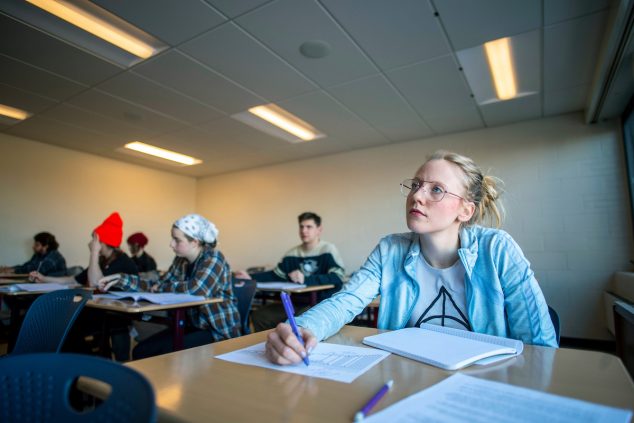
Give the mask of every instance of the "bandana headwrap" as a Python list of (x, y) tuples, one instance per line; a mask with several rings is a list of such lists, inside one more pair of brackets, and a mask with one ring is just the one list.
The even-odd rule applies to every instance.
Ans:
[(219, 231), (213, 223), (198, 214), (189, 214), (178, 219), (173, 225), (192, 238), (208, 243), (213, 243), (217, 238)]

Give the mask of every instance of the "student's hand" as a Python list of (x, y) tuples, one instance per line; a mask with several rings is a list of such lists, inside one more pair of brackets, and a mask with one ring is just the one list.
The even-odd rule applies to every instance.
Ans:
[(250, 275), (245, 271), (241, 270), (234, 272), (234, 277), (238, 279), (248, 279), (248, 280), (252, 279)]
[(43, 283), (44, 281), (44, 275), (36, 271), (33, 271), (29, 273), (29, 277), (28, 277), (30, 281), (38, 283)]
[(107, 292), (110, 288), (119, 282), (120, 282), (121, 278), (121, 274), (114, 274), (101, 278), (98, 282), (98, 286), (99, 290), (103, 292)]
[(99, 236), (95, 233), (93, 233), (92, 238), (88, 245), (89, 247), (90, 253), (94, 255), (99, 255), (99, 253), (101, 249), (101, 245), (99, 240)]
[(290, 325), (286, 323), (279, 323), (273, 332), (268, 333), (265, 349), (265, 356), (273, 363), (283, 365), (294, 364), (302, 361), (302, 355), (309, 354), (312, 349), (317, 345), (317, 340), (311, 331), (307, 329), (299, 327), (300, 333), (304, 341), (305, 347), (303, 347), (293, 332)]
[(303, 273), (299, 270), (295, 270), (291, 272), (288, 275), (290, 281), (299, 284), (303, 284), (305, 279)]

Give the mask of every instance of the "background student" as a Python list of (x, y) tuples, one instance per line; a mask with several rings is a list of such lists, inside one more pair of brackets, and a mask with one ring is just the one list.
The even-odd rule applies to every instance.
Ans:
[[(235, 273), (236, 278), (254, 279), (261, 282), (285, 281), (309, 285), (324, 285), (333, 284), (335, 288), (319, 293), (319, 300), (328, 298), (334, 293), (340, 290), (345, 277), (345, 273), (341, 257), (335, 245), (319, 239), (323, 230), (321, 217), (314, 212), (304, 212), (298, 216), (300, 244), (286, 252), (274, 270), (266, 272), (248, 274), (242, 270)], [(274, 328), (279, 322), (287, 320), (282, 303), (270, 303), (252, 312), (251, 317), (255, 331), (259, 331)], [(307, 309), (307, 307), (298, 308), (298, 312)]]
[(297, 363), (318, 341), (334, 334), (363, 310), (377, 295), (381, 294), (377, 328), (394, 330), (429, 323), (456, 327), (476, 332), (517, 339), (529, 344), (557, 347), (556, 337), (545, 300), (528, 262), (519, 247), (507, 232), (477, 225), (488, 219), (500, 226), (501, 216), (497, 206), (498, 192), (494, 178), (484, 175), (471, 159), (454, 153), (437, 151), (419, 168), (413, 179), (404, 180), (400, 188), (406, 196), (406, 220), (410, 233), (390, 235), (382, 239), (361, 268), (339, 293), (317, 305), (296, 319), (306, 344), (305, 349), (294, 336), (288, 324), (282, 323), (267, 337), (266, 356), (276, 364)]
[(148, 238), (141, 232), (137, 232), (127, 237), (127, 242), (132, 259), (136, 265), (140, 273), (143, 273), (157, 270), (157, 265), (154, 259), (144, 249), (148, 242)]
[(0, 267), (0, 273), (5, 273), (26, 274), (33, 271), (39, 271), (42, 275), (61, 276), (66, 275), (67, 268), (65, 259), (58, 250), (59, 245), (54, 235), (47, 232), (40, 232), (34, 236), (34, 241), (32, 249), (34, 253), (29, 261), (23, 264), (9, 267)]
[[(237, 307), (237, 300), (233, 293), (230, 268), (223, 254), (216, 249), (218, 231), (213, 223), (198, 214), (189, 214), (177, 220), (171, 230), (172, 239), (170, 245), (176, 256), (167, 272), (156, 282), (130, 275), (113, 275), (99, 280), (100, 289), (107, 290), (114, 286), (125, 290), (163, 292), (177, 292), (223, 299), (220, 303), (208, 304), (195, 308), (188, 309), (184, 341), (184, 347), (189, 348), (241, 335), (239, 313)], [(167, 329), (141, 341), (133, 351), (133, 358), (138, 359), (173, 351), (171, 331)]]
[(103, 223), (94, 229), (89, 247), (90, 252), (89, 265), (84, 271), (75, 276), (57, 277), (45, 276), (42, 272), (35, 271), (30, 274), (31, 279), (38, 282), (77, 283), (84, 285), (96, 287), (98, 281), (105, 276), (116, 273), (137, 274), (138, 270), (131, 258), (120, 249), (123, 231), (123, 223), (119, 214), (115, 211), (103, 221)]

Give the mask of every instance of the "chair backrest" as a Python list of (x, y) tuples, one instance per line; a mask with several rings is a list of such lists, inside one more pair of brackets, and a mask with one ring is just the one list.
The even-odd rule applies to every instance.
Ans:
[(242, 332), (243, 334), (247, 334), (250, 332), (249, 327), (249, 318), (251, 307), (256, 289), (256, 281), (252, 280), (233, 278), (233, 291), (238, 301), (238, 309), (241, 318)]
[[(77, 354), (55, 353), (11, 355), (0, 359), (0, 405), (0, 421), (7, 422), (150, 422), (156, 421), (156, 409), (154, 393), (150, 384), (139, 372), (118, 363), (98, 357)], [(107, 398), (98, 398), (104, 401), (91, 409), (83, 410), (75, 410), (69, 400), (71, 390), (79, 377), (83, 377), (83, 385), (95, 384), (95, 389), (83, 390), (93, 392), (106, 392)], [(104, 387), (104, 383), (110, 386), (109, 393)]]
[(75, 276), (83, 272), (83, 267), (81, 266), (72, 266), (67, 268), (66, 273), (67, 276)]
[(89, 291), (81, 289), (68, 289), (55, 291), (42, 295), (35, 300), (29, 309), (25, 317), (16, 342), (11, 354), (39, 353), (48, 352), (59, 352), (69, 331), (77, 317), (87, 301), (93, 296)]
[(556, 333), (556, 338), (558, 346), (560, 343), (560, 320), (557, 312), (550, 306), (548, 306), (548, 309), (550, 317)]
[(634, 378), (634, 306), (619, 302), (616, 302), (613, 307), (615, 330), (616, 352), (623, 362), (630, 375)]

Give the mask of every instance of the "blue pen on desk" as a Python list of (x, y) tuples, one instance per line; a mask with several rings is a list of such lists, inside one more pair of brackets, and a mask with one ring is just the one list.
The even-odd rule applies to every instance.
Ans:
[[(289, 295), (285, 292), (281, 292), (280, 294), (282, 302), (290, 324), (293, 332), (303, 347), (304, 345), (303, 339), (299, 331), (294, 318), (294, 309), (291, 301)], [(307, 355), (302, 358), (307, 367), (310, 363)]]
[(393, 385), (393, 380), (389, 380), (387, 383), (382, 386), (379, 390), (368, 402), (360, 411), (356, 413), (354, 418), (354, 422), (358, 422), (363, 420), (367, 416), (371, 410), (383, 397), (390, 390)]

